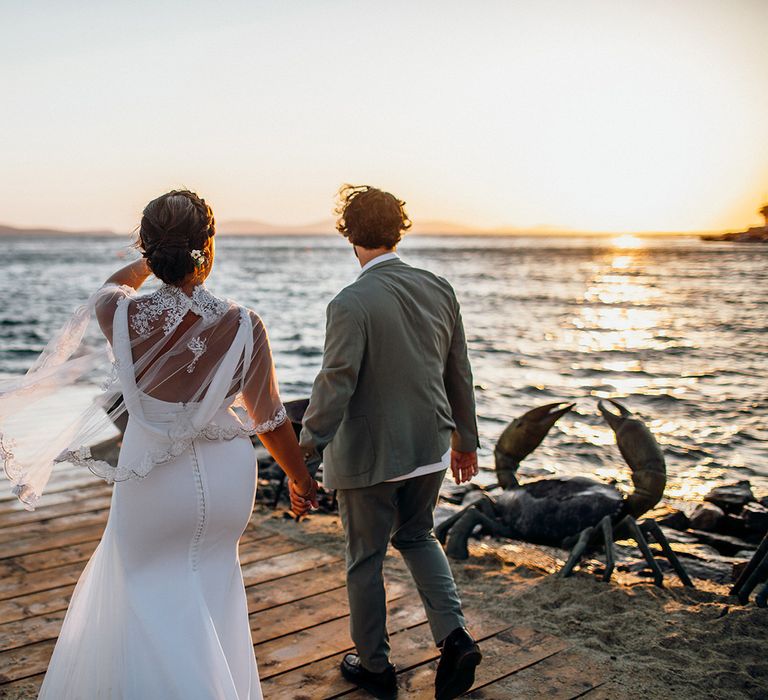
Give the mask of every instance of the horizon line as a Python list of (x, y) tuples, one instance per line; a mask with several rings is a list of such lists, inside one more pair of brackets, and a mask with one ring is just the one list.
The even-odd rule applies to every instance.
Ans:
[[(539, 226), (530, 228), (516, 227), (471, 228), (464, 225), (450, 222), (427, 220), (422, 224), (424, 231), (417, 224), (405, 235), (412, 236), (522, 237), (530, 236), (537, 237), (610, 237), (621, 236), (654, 237), (664, 236), (671, 237), (714, 235), (730, 232), (735, 229), (687, 230), (661, 230), (627, 231), (589, 230), (568, 229), (549, 226)], [(235, 219), (221, 222), (218, 227), (217, 235), (226, 237), (255, 236), (289, 237), (294, 236), (336, 236), (340, 234), (331, 226), (327, 228), (322, 228), (324, 221), (300, 225), (290, 225), (270, 224), (254, 220)], [(53, 237), (57, 236), (110, 237), (119, 237), (131, 235), (131, 231), (118, 232), (113, 229), (76, 229), (52, 227), (23, 227), (0, 224), (0, 237), (26, 236)], [(253, 230), (227, 230), (228, 225), (253, 224)], [(439, 225), (444, 225), (446, 229), (441, 229)]]

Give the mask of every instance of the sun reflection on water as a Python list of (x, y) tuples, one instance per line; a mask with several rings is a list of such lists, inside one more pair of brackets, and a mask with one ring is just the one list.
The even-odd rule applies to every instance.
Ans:
[[(590, 352), (605, 352), (617, 350), (632, 350), (663, 347), (665, 341), (658, 338), (658, 331), (666, 326), (669, 320), (660, 299), (660, 291), (655, 285), (655, 278), (644, 273), (642, 263), (644, 252), (636, 250), (644, 246), (644, 242), (639, 238), (627, 235), (612, 240), (612, 246), (626, 250), (633, 249), (638, 252), (609, 256), (601, 261), (583, 294), (584, 303), (572, 324), (576, 328), (575, 343), (580, 350)], [(640, 388), (641, 380), (635, 380), (624, 388)]]
[(630, 234), (626, 234), (615, 237), (611, 240), (611, 244), (614, 248), (627, 249), (636, 249), (644, 247), (644, 241), (636, 236)]
[(621, 255), (619, 256), (615, 256), (612, 261), (612, 267), (615, 269), (628, 269), (633, 259), (631, 255)]

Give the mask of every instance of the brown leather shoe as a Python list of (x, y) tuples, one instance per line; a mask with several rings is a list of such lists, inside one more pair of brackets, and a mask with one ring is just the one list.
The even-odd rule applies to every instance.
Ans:
[(376, 673), (368, 670), (363, 667), (358, 654), (346, 654), (340, 666), (341, 673), (346, 680), (364, 689), (380, 700), (392, 700), (397, 697), (398, 690), (395, 666), (391, 665), (382, 672)]
[(454, 630), (443, 642), (441, 656), (436, 673), (435, 684), (435, 700), (450, 700), (463, 694), (471, 688), (474, 682), (476, 668), (482, 659), (482, 655), (477, 644), (465, 628), (461, 627)]

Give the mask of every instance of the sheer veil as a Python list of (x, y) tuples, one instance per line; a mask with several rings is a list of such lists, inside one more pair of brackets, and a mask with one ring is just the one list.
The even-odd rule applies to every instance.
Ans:
[[(194, 439), (228, 439), (271, 431), (287, 419), (281, 402), (267, 332), (258, 315), (226, 299), (214, 296), (201, 284), (188, 295), (177, 286), (164, 285), (154, 293), (141, 295), (129, 286), (105, 285), (78, 309), (49, 343), (25, 376), (0, 383), (0, 458), (19, 498), (30, 510), (41, 496), (57, 461), (84, 465), (109, 482), (145, 477), (153, 468), (183, 453)], [(116, 467), (93, 457), (89, 447), (113, 423), (125, 418), (126, 410), (130, 417), (127, 429), (141, 431), (146, 448), (140, 457), (121, 458)], [(59, 434), (47, 435), (44, 418), (47, 406), (60, 405), (75, 384), (96, 378), (103, 380), (102, 390), (84, 411), (73, 410)], [(29, 423), (36, 426), (39, 439), (15, 439)]]

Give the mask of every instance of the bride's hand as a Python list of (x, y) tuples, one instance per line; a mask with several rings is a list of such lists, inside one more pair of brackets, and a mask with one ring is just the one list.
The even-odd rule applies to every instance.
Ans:
[(289, 482), (289, 490), (292, 512), (298, 516), (306, 514), (309, 510), (318, 508), (317, 491), (318, 485), (314, 478), (308, 475), (305, 482), (301, 484), (291, 479)]
[(149, 267), (145, 258), (142, 257), (121, 268), (114, 273), (106, 280), (104, 284), (111, 284), (126, 285), (138, 289), (151, 274)]

